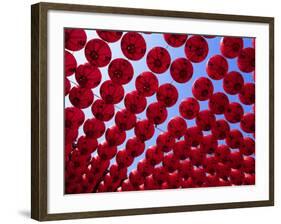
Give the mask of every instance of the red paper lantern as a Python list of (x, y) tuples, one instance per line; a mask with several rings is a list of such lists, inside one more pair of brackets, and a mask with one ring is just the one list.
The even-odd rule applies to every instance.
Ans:
[(196, 117), (200, 109), (200, 106), (198, 102), (195, 98), (191, 97), (185, 99), (180, 103), (179, 107), (179, 111), (181, 116), (186, 119), (192, 119)]
[(215, 80), (219, 80), (223, 78), (226, 74), (228, 70), (228, 63), (226, 59), (223, 56), (219, 55), (213, 55), (208, 61), (206, 67), (206, 71), (210, 78), (214, 79)]
[(126, 109), (132, 113), (137, 114), (143, 112), (145, 110), (147, 103), (146, 98), (140, 94), (140, 93), (136, 91), (132, 91), (132, 92), (126, 94), (124, 101), (124, 102)]
[(205, 183), (206, 178), (206, 174), (204, 169), (200, 167), (197, 167), (193, 168), (191, 177), (193, 181), (194, 184), (200, 187), (201, 186)]
[(67, 96), (68, 95), (71, 88), (71, 85), (69, 79), (65, 77), (64, 80), (64, 95)]
[(136, 115), (132, 113), (126, 109), (124, 109), (122, 110), (117, 112), (115, 116), (115, 122), (119, 129), (122, 130), (128, 130), (132, 129), (135, 125), (136, 121)]
[(163, 159), (163, 167), (170, 173), (171, 173), (178, 169), (179, 165), (179, 160), (171, 153), (166, 155), (165, 155)]
[(171, 62), (171, 58), (169, 53), (165, 48), (161, 47), (154, 47), (148, 52), (146, 60), (147, 64), (147, 65), (152, 72), (159, 74), (164, 73), (169, 67)]
[(92, 89), (77, 87), (76, 86), (72, 88), (69, 93), (69, 99), (72, 105), (78, 108), (83, 109), (89, 107), (92, 103), (94, 99), (94, 96), (92, 91), (90, 90)]
[(163, 36), (165, 40), (170, 46), (175, 47), (179, 47), (183, 45), (185, 43), (188, 36), (189, 35), (183, 34), (173, 34), (169, 33), (167, 34), (163, 34)]
[(152, 176), (154, 180), (155, 180), (158, 185), (162, 185), (166, 180), (167, 182), (168, 177), (168, 173), (166, 169), (165, 168), (160, 166), (161, 167), (156, 167), (154, 168)]
[(167, 183), (169, 188), (171, 189), (175, 189), (180, 187), (182, 183), (182, 179), (178, 172), (176, 171), (172, 173), (169, 173), (168, 176)]
[(104, 122), (99, 120), (95, 118), (90, 118), (92, 119), (87, 119), (84, 124), (83, 128), (84, 132), (85, 133), (87, 137), (92, 138), (98, 138), (102, 136), (104, 134), (105, 130), (105, 126)]
[(250, 73), (248, 72), (253, 72), (255, 68), (255, 49), (250, 47), (246, 48), (245, 48), (240, 51), (237, 60), (237, 64), (239, 69), (243, 72)]
[(123, 53), (125, 56), (126, 57), (131, 60), (139, 60), (145, 55), (146, 49), (146, 43), (142, 35), (136, 32), (128, 32), (122, 37), (121, 44), (121, 49)]
[(134, 71), (133, 67), (131, 63), (125, 59), (119, 58), (118, 58), (111, 61), (108, 67), (108, 73), (110, 77), (111, 80), (116, 83), (119, 84), (123, 85), (128, 83), (132, 80), (134, 72)]
[(237, 185), (242, 185), (244, 181), (244, 174), (241, 170), (237, 169), (231, 169), (230, 174), (230, 180), (232, 184)]
[(172, 84), (168, 83), (161, 85), (158, 90), (156, 96), (158, 101), (163, 102), (166, 107), (170, 107), (174, 105), (177, 101), (178, 97), (178, 92), (176, 88)]
[(85, 117), (85, 116), (82, 110), (75, 107), (67, 107), (69, 108), (65, 108), (65, 128), (73, 129), (77, 128), (83, 124)]
[(255, 131), (255, 114), (251, 113), (248, 113), (244, 114), (240, 122), (240, 126), (242, 130), (248, 133), (254, 133)]
[(203, 131), (207, 131), (211, 130), (211, 129), (214, 125), (216, 120), (215, 116), (211, 111), (207, 110), (204, 110), (199, 112), (196, 118), (196, 122), (197, 126), (201, 128)]
[(111, 59), (112, 54), (110, 48), (107, 43), (102, 40), (98, 39), (93, 39), (89, 41), (88, 41), (86, 45), (84, 50), (86, 59), (94, 66), (101, 67), (108, 65)]
[(231, 151), (230, 150), (228, 146), (226, 145), (218, 145), (220, 146), (216, 146), (218, 147), (216, 148), (214, 153), (217, 158), (220, 162), (225, 163), (229, 161), (229, 156)]
[(135, 86), (138, 92), (142, 95), (146, 97), (152, 96), (158, 89), (158, 80), (156, 76), (151, 72), (144, 72), (137, 76), (135, 83)]
[(98, 145), (98, 147), (97, 152), (101, 159), (104, 160), (109, 160), (111, 159), (116, 155), (117, 151), (117, 147), (113, 145), (111, 145), (107, 142), (105, 142), (103, 143)]
[(216, 175), (221, 178), (221, 186), (229, 186), (232, 184), (228, 183), (228, 178), (230, 174), (231, 169), (228, 163), (220, 162), (218, 162), (216, 166)]
[(187, 128), (187, 129), (184, 136), (185, 142), (186, 142), (188, 146), (197, 146), (199, 145), (201, 141), (203, 136), (203, 132), (202, 132), (201, 128), (200, 128), (196, 126), (192, 127)]
[(118, 41), (121, 37), (122, 36), (122, 32), (116, 31), (111, 31), (101, 30), (97, 30), (96, 32), (99, 37), (105, 41), (111, 43)]
[[(203, 162), (203, 167), (205, 171), (209, 174), (214, 175), (216, 170), (216, 166), (218, 161), (217, 157), (213, 156), (209, 156), (204, 158), (202, 164)], [(206, 180), (207, 182), (211, 180)]]
[(125, 141), (126, 137), (126, 132), (121, 130), (116, 126), (112, 126), (106, 130), (105, 136), (106, 140), (110, 146), (116, 146), (120, 145)]
[(216, 121), (213, 125), (211, 129), (212, 134), (216, 139), (221, 140), (225, 139), (227, 135), (230, 130), (230, 128), (228, 122), (222, 119), (218, 120), (216, 120)]
[(223, 55), (228, 58), (234, 58), (238, 56), (240, 52), (243, 48), (243, 39), (239, 37), (224, 37), (221, 39), (220, 46), (220, 50)]
[(177, 116), (173, 118), (168, 122), (167, 128), (169, 133), (171, 133), (174, 137), (179, 139), (180, 138), (184, 135), (185, 131), (186, 131), (187, 125), (184, 119), (178, 116)]
[(231, 148), (237, 148), (241, 147), (241, 146), (243, 143), (243, 136), (241, 132), (239, 130), (235, 129), (234, 130), (230, 130), (230, 131), (227, 136), (226, 139), (226, 144)]
[(145, 141), (153, 137), (155, 131), (154, 126), (152, 122), (148, 120), (141, 120), (136, 123), (134, 130), (135, 134), (141, 141)]
[(116, 161), (119, 167), (121, 168), (128, 167), (133, 163), (134, 159), (128, 152), (128, 151), (124, 149), (119, 151), (118, 152), (116, 156)]
[(126, 167), (122, 168), (120, 167), (116, 164), (112, 164), (109, 170), (109, 172), (113, 179), (126, 179), (127, 177), (127, 169)]
[(101, 74), (100, 70), (96, 67), (95, 67), (88, 63), (82, 65), (80, 65), (77, 67), (75, 75), (75, 78), (80, 86), (84, 88), (94, 88), (98, 86), (100, 84), (102, 75)]
[(98, 143), (96, 139), (87, 137), (88, 136), (82, 136), (78, 139), (77, 146), (80, 156), (90, 157), (92, 152), (93, 152), (97, 149)]
[(151, 103), (147, 108), (146, 113), (147, 118), (156, 125), (163, 123), (167, 118), (168, 114), (167, 110), (162, 102), (153, 102), (155, 103)]
[(82, 49), (85, 45), (87, 40), (87, 36), (85, 31), (83, 29), (79, 29), (75, 28), (76, 29), (65, 29), (65, 33), (64, 31), (65, 37), (65, 48), (71, 51), (77, 51)]
[(207, 42), (202, 36), (194, 35), (187, 39), (184, 50), (185, 50), (185, 54), (188, 59), (193, 62), (196, 63), (202, 62), (207, 56), (209, 51), (208, 43)]
[(111, 104), (107, 104), (104, 100), (100, 99), (97, 99), (93, 104), (91, 109), (94, 116), (98, 119), (102, 121), (107, 121), (111, 120), (114, 115), (114, 110), (115, 112), (114, 106)]
[(100, 88), (100, 95), (101, 97), (106, 103), (111, 104), (116, 104), (120, 102), (123, 99), (124, 95), (124, 88), (119, 84), (112, 82), (114, 81), (108, 80), (104, 82), (103, 82)]
[(137, 170), (133, 170), (129, 175), (129, 179), (131, 184), (136, 188), (140, 185), (144, 183), (144, 178)]
[(249, 174), (255, 173), (255, 159), (253, 157), (247, 156), (243, 158), (242, 163), (242, 170), (247, 173), (251, 173)]
[(243, 157), (241, 153), (238, 151), (232, 151), (231, 153), (230, 151), (229, 157), (229, 161), (228, 161), (231, 168), (238, 169), (240, 169), (242, 166)]
[(243, 155), (247, 155), (247, 156), (251, 155), (255, 153), (255, 142), (252, 138), (248, 137), (245, 137), (243, 140), (243, 141), (239, 149), (240, 151)]
[(73, 74), (76, 70), (77, 64), (77, 62), (74, 56), (69, 52), (65, 50), (64, 53), (64, 70), (65, 76), (69, 76)]
[(140, 139), (136, 137), (131, 137), (133, 138), (128, 139), (126, 143), (126, 151), (133, 157), (137, 157), (141, 155), (144, 151), (145, 147), (145, 143), (140, 140)]
[(149, 147), (146, 151), (145, 156), (147, 163), (148, 163), (152, 166), (154, 166), (158, 164), (163, 160), (163, 155), (164, 157), (163, 151), (156, 146), (153, 146)]
[(225, 111), (229, 103), (229, 99), (228, 99), (227, 95), (221, 92), (216, 92), (218, 93), (215, 93), (211, 96), (209, 101), (208, 103), (210, 111), (215, 114), (223, 114)]
[(191, 162), (192, 161), (185, 159), (187, 160), (180, 161), (180, 162), (179, 166), (178, 171), (182, 178), (183, 178), (187, 180), (191, 175), (191, 171), (192, 173), (193, 166)]
[(244, 109), (243, 108), (240, 104), (236, 102), (233, 102), (229, 104), (226, 109), (224, 115), (228, 122), (229, 121), (231, 123), (235, 123), (240, 122), (244, 113)]
[(168, 152), (171, 151), (175, 143), (175, 139), (173, 135), (169, 132), (164, 132), (159, 135), (158, 136), (156, 140), (157, 148), (164, 152)]
[(174, 60), (171, 65), (170, 70), (171, 75), (174, 80), (179, 83), (185, 83), (189, 81), (192, 77), (193, 73), (193, 67), (191, 62), (185, 58), (178, 58)]
[(239, 96), (239, 99), (243, 104), (247, 105), (251, 105), (255, 103), (255, 84), (253, 83), (245, 83), (240, 92), (238, 96)]
[(223, 88), (226, 93), (233, 95), (238, 94), (241, 90), (243, 88), (244, 82), (243, 76), (238, 72), (234, 71), (230, 71), (232, 72), (227, 73), (224, 78), (223, 81)]
[(140, 161), (137, 166), (137, 169), (142, 176), (144, 177), (148, 176), (152, 173), (154, 168), (151, 164), (150, 162), (149, 162), (145, 159), (144, 159)]
[(180, 160), (186, 160), (184, 159), (188, 158), (190, 151), (190, 147), (186, 144), (187, 143), (183, 140), (176, 142), (173, 147), (172, 150), (173, 148), (173, 154)]
[(197, 78), (193, 84), (192, 89), (193, 96), (197, 99), (201, 101), (204, 101), (210, 98), (213, 93), (214, 89), (213, 85), (210, 79), (209, 79), (205, 77), (199, 77), (201, 78)]
[(213, 154), (215, 151), (218, 145), (218, 142), (216, 138), (212, 135), (207, 135), (203, 137), (200, 143), (200, 150), (205, 153), (209, 154)]

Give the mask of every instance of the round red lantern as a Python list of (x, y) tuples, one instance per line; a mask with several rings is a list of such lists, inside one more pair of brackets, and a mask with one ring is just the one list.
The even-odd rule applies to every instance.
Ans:
[(163, 102), (166, 107), (170, 107), (174, 105), (177, 101), (178, 97), (178, 92), (176, 88), (176, 87), (169, 83), (167, 83), (162, 85), (161, 85), (158, 90), (156, 96), (158, 101)]
[(215, 123), (216, 119), (214, 114), (210, 111), (208, 110), (204, 110), (202, 111), (201, 111), (197, 114), (196, 121), (197, 126), (201, 128), (203, 131), (207, 131), (211, 130), (211, 129)]
[(114, 106), (111, 104), (107, 104), (104, 100), (100, 99), (97, 99), (93, 104), (91, 109), (94, 116), (98, 119), (102, 121), (107, 121), (111, 120), (114, 115), (114, 110), (115, 112)]
[(106, 130), (105, 136), (106, 140), (110, 146), (115, 146), (120, 145), (125, 141), (126, 137), (126, 132), (121, 130), (116, 126), (112, 126)]
[(65, 37), (65, 48), (71, 51), (77, 51), (82, 49), (85, 45), (87, 40), (87, 36), (85, 31), (83, 29), (79, 29), (75, 28), (76, 29), (65, 29), (65, 33), (64, 31)]
[(100, 30), (96, 30), (97, 35), (102, 39), (107, 42), (108, 42), (112, 43), (117, 41), (121, 38), (122, 34), (122, 32), (118, 31), (114, 31)]
[(81, 65), (80, 65), (77, 67), (75, 75), (75, 78), (79, 85), (84, 88), (94, 88), (98, 86), (100, 84), (102, 75), (101, 74), (100, 70), (96, 67), (88, 63), (85, 64)]
[(124, 101), (124, 102), (126, 109), (132, 113), (137, 114), (143, 112), (145, 110), (147, 103), (146, 98), (140, 94), (140, 93), (136, 91), (132, 91), (132, 92), (126, 94)]
[(153, 96), (151, 95), (155, 94), (158, 89), (158, 80), (156, 76), (151, 72), (144, 72), (137, 76), (135, 83), (135, 86), (138, 92), (142, 95), (146, 97)]
[(197, 99), (201, 101), (204, 101), (210, 98), (213, 93), (214, 89), (213, 85), (210, 79), (209, 79), (205, 77), (201, 77), (197, 79), (196, 79), (194, 83), (193, 82), (192, 90), (193, 96)]
[(169, 133), (171, 133), (174, 137), (179, 139), (180, 138), (184, 135), (185, 131), (186, 131), (187, 125), (184, 119), (178, 116), (177, 116), (173, 118), (168, 122), (168, 124), (167, 128)]
[(91, 64), (94, 66), (101, 67), (108, 65), (111, 59), (112, 54), (110, 48), (107, 43), (102, 40), (96, 38), (89, 41), (87, 43), (84, 50), (85, 56), (86, 58), (89, 62)]
[(83, 109), (89, 107), (92, 103), (94, 99), (94, 96), (92, 91), (90, 90), (92, 89), (77, 87), (76, 86), (72, 88), (69, 93), (69, 99), (72, 105), (78, 108)]
[(251, 105), (255, 103), (255, 84), (253, 83), (245, 83), (240, 92), (238, 96), (239, 96), (239, 99), (243, 104), (247, 105)]
[(126, 57), (131, 60), (139, 60), (145, 55), (146, 49), (146, 43), (144, 39), (140, 33), (136, 32), (128, 32), (122, 37), (121, 44), (121, 49), (123, 53), (125, 56)]
[(134, 130), (135, 134), (141, 141), (145, 141), (149, 139), (153, 136), (154, 132), (155, 131), (154, 126), (152, 122), (148, 120), (141, 120), (136, 123)]
[(186, 119), (192, 119), (196, 117), (200, 109), (200, 106), (198, 102), (195, 98), (191, 97), (185, 99), (180, 103), (179, 107), (179, 111), (181, 116)]
[(108, 73), (111, 80), (116, 83), (119, 84), (123, 85), (128, 83), (132, 80), (134, 72), (134, 70), (132, 64), (127, 60), (122, 58), (118, 58), (111, 61), (108, 67)]
[(220, 46), (220, 50), (223, 55), (228, 58), (234, 58), (238, 56), (240, 52), (243, 48), (243, 39), (240, 37), (224, 37), (221, 39)]
[(194, 35), (187, 39), (184, 50), (185, 50), (185, 54), (188, 59), (193, 62), (196, 63), (202, 62), (207, 56), (209, 51), (208, 43), (207, 42), (202, 36)]
[(77, 62), (74, 56), (69, 52), (65, 50), (64, 53), (64, 70), (65, 76), (69, 76), (73, 74), (76, 70), (77, 64)]
[(234, 71), (230, 71), (232, 72), (227, 73), (224, 78), (223, 81), (223, 88), (226, 93), (233, 95), (238, 94), (241, 90), (243, 88), (244, 82), (243, 76), (238, 72)]
[(172, 77), (176, 82), (181, 83), (185, 83), (189, 81), (192, 77), (193, 73), (193, 67), (191, 62), (185, 58), (176, 58), (172, 63), (170, 69), (170, 73)]
[(215, 80), (219, 80), (223, 78), (226, 74), (228, 70), (228, 63), (226, 59), (223, 56), (219, 55), (213, 55), (208, 61), (206, 67), (206, 71), (210, 78), (214, 79)]
[(239, 69), (243, 72), (250, 73), (248, 72), (253, 72), (255, 69), (255, 49), (251, 47), (247, 47), (249, 48), (245, 48), (240, 51), (237, 60), (237, 64)]
[(108, 80), (104, 82), (103, 82), (100, 88), (100, 95), (101, 97), (106, 103), (111, 104), (116, 104), (120, 102), (123, 99), (124, 95), (124, 88), (119, 84), (112, 82), (114, 81)]
[(154, 47), (148, 52), (146, 60), (147, 64), (147, 65), (152, 72), (159, 74), (164, 73), (169, 67), (171, 62), (171, 58), (169, 53), (165, 48), (161, 47)]
[(233, 102), (229, 104), (226, 109), (224, 115), (228, 122), (229, 121), (231, 123), (235, 123), (240, 122), (244, 113), (244, 109), (243, 108), (240, 104), (236, 102)]
[(122, 110), (117, 112), (115, 116), (115, 122), (117, 126), (118, 126), (120, 130), (128, 130), (132, 129), (135, 125), (136, 121), (136, 115), (132, 113), (126, 109), (124, 109)]
[(84, 133), (85, 133), (87, 137), (92, 138), (98, 138), (102, 136), (104, 134), (105, 130), (105, 126), (104, 122), (99, 120), (95, 118), (91, 118), (86, 120), (83, 126)]
[(166, 119), (168, 115), (167, 109), (166, 108), (162, 102), (153, 102), (155, 103), (151, 103), (147, 108), (146, 113), (147, 118), (152, 122), (157, 125), (163, 123)]
[(163, 36), (165, 40), (170, 46), (175, 47), (179, 47), (183, 45), (185, 43), (188, 36), (185, 34), (178, 34), (166, 33), (168, 34), (163, 34)]

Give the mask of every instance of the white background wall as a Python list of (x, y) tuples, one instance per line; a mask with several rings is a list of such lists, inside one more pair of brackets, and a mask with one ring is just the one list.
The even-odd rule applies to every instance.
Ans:
[[(0, 25), (0, 75), (1, 79), (0, 86), (0, 197), (0, 223), (36, 223), (29, 218), (30, 212), (30, 5), (37, 1), (10, 0), (1, 2)], [(208, 0), (120, 0), (72, 1), (68, 0), (69, 3), (91, 4), (162, 9), (239, 14), (275, 17), (275, 84), (276, 89), (275, 96), (276, 117), (275, 122), (276, 127), (275, 131), (276, 173), (276, 207), (239, 209), (169, 214), (108, 218), (63, 221), (63, 223), (132, 223), (194, 223), (217, 223), (236, 223), (280, 223), (281, 216), (280, 187), (281, 182), (280, 147), (280, 133), (281, 129), (280, 116), (280, 72), (280, 41), (281, 37), (280, 28), (280, 7), (277, 0), (228, 0), (222, 1)], [(57, 3), (65, 1), (56, 0)]]

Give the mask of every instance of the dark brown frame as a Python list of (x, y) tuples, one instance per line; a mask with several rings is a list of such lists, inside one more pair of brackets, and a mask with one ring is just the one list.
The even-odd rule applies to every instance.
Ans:
[[(249, 207), (274, 206), (274, 18), (270, 17), (243, 16), (237, 15), (211, 14), (207, 13), (175, 11), (168, 11), (145, 9), (97, 6), (50, 3), (39, 3), (31, 6), (31, 55), (32, 59), (31, 68), (31, 129), (32, 138), (31, 157), (31, 218), (41, 221), (52, 220), (86, 218), (133, 215), (164, 213), (193, 211)], [(57, 10), (87, 12), (93, 12), (117, 14), (124, 14), (150, 16), (203, 19), (263, 23), (269, 24), (269, 60), (270, 64), (269, 69), (269, 88), (270, 92), (269, 97), (270, 104), (269, 111), (270, 115), (269, 122), (269, 136), (270, 140), (269, 145), (270, 150), (269, 155), (270, 162), (269, 177), (269, 200), (211, 204), (164, 207), (101, 211), (94, 211), (70, 213), (52, 214), (48, 214), (47, 209), (47, 111), (47, 14), (48, 10)]]

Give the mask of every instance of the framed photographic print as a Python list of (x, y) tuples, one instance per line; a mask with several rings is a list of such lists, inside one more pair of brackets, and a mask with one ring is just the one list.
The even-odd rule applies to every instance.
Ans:
[(262, 206), (274, 205), (274, 19), (269, 17), (259, 17), (188, 12), (47, 3), (32, 4), (32, 176), (32, 218), (42, 221), (49, 220), (131, 215)]

